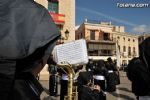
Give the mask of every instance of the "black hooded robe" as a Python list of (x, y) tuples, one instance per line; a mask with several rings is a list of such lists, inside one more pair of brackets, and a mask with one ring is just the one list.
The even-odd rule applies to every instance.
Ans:
[(106, 63), (106, 67), (108, 71), (108, 75), (106, 79), (107, 81), (107, 89), (105, 89), (109, 92), (112, 92), (116, 91), (116, 76), (115, 71), (117, 71), (117, 70), (113, 62), (112, 61), (108, 61), (108, 63)]
[(150, 98), (150, 51), (149, 53), (150, 47), (150, 37), (146, 39), (140, 44), (139, 48), (140, 54), (140, 56), (136, 58), (133, 58), (130, 62), (127, 67), (127, 76), (132, 83), (132, 92), (137, 96), (149, 96)]
[[(28, 83), (33, 79), (32, 75), (28, 74), (24, 74), (23, 73), (28, 73), (34, 68), (38, 65), (44, 55), (49, 55), (51, 52), (54, 46), (57, 39), (59, 38), (60, 34), (56, 26), (53, 22), (48, 12), (44, 7), (39, 4), (38, 4), (32, 0), (1, 0), (0, 3), (0, 57), (0, 100), (39, 100), (34, 98), (31, 91), (24, 87), (28, 87), (26, 83)], [(32, 77), (27, 82), (25, 81), (30, 77)], [(37, 85), (33, 85), (38, 87), (39, 85), (38, 83)], [(35, 79), (35, 84), (38, 82)], [(22, 74), (25, 76), (23, 77), (22, 78)], [(18, 83), (16, 87), (16, 82)]]

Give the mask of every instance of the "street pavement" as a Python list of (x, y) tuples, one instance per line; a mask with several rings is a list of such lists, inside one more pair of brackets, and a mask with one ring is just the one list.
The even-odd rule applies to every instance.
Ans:
[[(115, 92), (109, 93), (107, 91), (107, 100), (136, 100), (134, 95), (131, 91), (131, 82), (127, 79), (126, 74), (126, 73), (121, 71), (120, 74), (120, 80), (121, 84), (117, 86), (117, 90)], [(49, 97), (49, 95), (44, 92), (43, 92), (41, 96), (41, 100), (59, 100), (59, 96), (55, 97)], [(43, 88), (44, 86), (47, 91), (48, 89), (48, 81), (40, 81), (43, 86)]]
[(136, 100), (136, 99), (134, 95), (131, 91), (131, 82), (127, 79), (126, 74), (125, 72), (120, 72), (120, 80), (121, 84), (117, 86), (117, 88), (116, 92), (111, 93), (107, 93), (107, 100)]

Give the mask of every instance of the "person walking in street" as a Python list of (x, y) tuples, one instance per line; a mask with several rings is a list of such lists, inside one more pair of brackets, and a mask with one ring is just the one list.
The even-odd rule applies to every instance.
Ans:
[[(58, 71), (61, 76), (60, 85), (61, 85), (60, 92), (60, 100), (65, 100), (65, 96), (67, 96), (68, 88), (68, 77), (67, 73), (64, 73), (68, 70), (62, 69), (64, 70), (60, 69)], [(74, 66), (73, 69), (75, 73), (76, 73), (84, 67), (81, 65), (77, 66)], [(76, 85), (77, 77), (76, 75), (73, 80), (73, 88), (75, 84), (76, 87), (75, 83)]]
[(113, 62), (111, 58), (109, 56), (108, 60), (107, 58), (106, 67), (108, 71), (107, 84), (107, 90), (108, 92), (112, 92), (116, 91), (116, 80), (115, 76), (116, 78), (116, 73), (117, 69)]
[[(106, 78), (108, 74), (108, 72), (105, 66), (105, 64), (104, 60), (99, 60), (97, 63), (97, 64), (94, 70), (94, 83), (95, 85), (99, 85), (100, 86), (102, 91), (105, 93), (106, 93)], [(105, 98), (102, 100), (106, 100), (106, 95), (105, 94), (103, 98)]]

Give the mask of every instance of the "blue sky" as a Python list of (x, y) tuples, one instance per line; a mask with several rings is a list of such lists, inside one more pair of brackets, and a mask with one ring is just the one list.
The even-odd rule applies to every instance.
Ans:
[[(93, 20), (106, 21), (110, 21), (115, 25), (120, 25), (125, 26), (125, 28), (126, 32), (133, 33), (141, 33), (146, 32), (150, 33), (150, 0), (76, 0), (76, 25), (81, 25), (79, 24), (83, 23), (85, 18)], [(117, 7), (117, 3), (121, 3), (119, 4), (125, 3), (123, 4), (127, 3), (138, 4), (136, 3), (145, 4), (149, 4), (149, 7), (139, 8), (130, 8), (132, 7), (127, 8), (123, 8)]]

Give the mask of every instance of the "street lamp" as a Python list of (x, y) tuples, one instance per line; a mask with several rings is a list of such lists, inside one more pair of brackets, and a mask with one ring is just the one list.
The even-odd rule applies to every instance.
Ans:
[(59, 38), (58, 43), (59, 44), (63, 44), (64, 42), (64, 40), (68, 40), (69, 36), (69, 32), (67, 28), (65, 32), (64, 31), (65, 35), (64, 37), (62, 36)]
[(65, 35), (65, 40), (68, 40), (69, 34), (68, 28), (67, 30), (66, 28)]
[(63, 36), (60, 37), (57, 44), (63, 44), (64, 42), (64, 40), (68, 40), (69, 34), (69, 32), (67, 28), (66, 31), (63, 33), (65, 33), (65, 37)]

